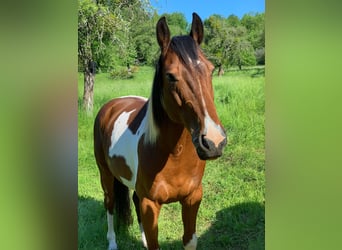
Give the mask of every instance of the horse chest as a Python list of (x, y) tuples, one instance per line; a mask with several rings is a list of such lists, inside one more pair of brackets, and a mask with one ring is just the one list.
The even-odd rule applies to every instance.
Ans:
[(179, 144), (175, 149), (172, 155), (158, 153), (155, 151), (150, 151), (153, 153), (147, 154), (140, 151), (139, 160), (139, 170), (137, 184), (137, 192), (141, 197), (145, 196), (152, 200), (157, 201), (162, 204), (181, 200), (186, 197), (201, 185), (201, 181), (204, 173), (205, 161), (198, 160), (196, 153), (185, 149), (185, 153), (189, 156), (185, 157), (182, 154), (184, 145)]

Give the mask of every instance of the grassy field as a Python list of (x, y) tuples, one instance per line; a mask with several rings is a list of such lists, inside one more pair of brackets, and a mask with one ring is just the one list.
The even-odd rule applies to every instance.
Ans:
[[(230, 139), (222, 157), (215, 161), (207, 162), (205, 173), (203, 180), (204, 194), (197, 220), (198, 249), (264, 249), (265, 203), (265, 179), (264, 116), (265, 109), (264, 94), (265, 81), (264, 74), (264, 68), (256, 68), (247, 70), (226, 72), (222, 77), (214, 76), (213, 81), (217, 111)], [(115, 97), (126, 95), (138, 95), (149, 97), (153, 77), (154, 69), (147, 67), (140, 67), (134, 78), (125, 80), (111, 80), (106, 73), (96, 75), (94, 94), (94, 115), (86, 115), (79, 107), (79, 117), (78, 188), (78, 245), (79, 249), (107, 249), (106, 230), (106, 215), (103, 204), (103, 195), (100, 183), (99, 176), (93, 153), (92, 129), (95, 116), (100, 107), (107, 101)], [(182, 249), (182, 234), (181, 207), (178, 202), (163, 206), (159, 219), (159, 242), (162, 249)], [(134, 223), (128, 230), (117, 233), (117, 241), (120, 249), (144, 249), (141, 242), (139, 229), (134, 212)], [(79, 104), (82, 100), (83, 88), (83, 75), (79, 74)]]

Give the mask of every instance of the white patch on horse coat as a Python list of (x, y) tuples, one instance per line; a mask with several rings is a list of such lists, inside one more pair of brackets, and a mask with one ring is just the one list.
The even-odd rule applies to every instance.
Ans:
[(142, 240), (144, 247), (147, 248), (148, 246), (147, 247), (147, 242), (144, 230), (141, 222), (139, 225), (139, 227), (141, 232)]
[(126, 98), (137, 98), (141, 99), (145, 101), (147, 101), (147, 98), (141, 96), (131, 95), (127, 95), (129, 96), (124, 96), (118, 97), (119, 99)]
[(133, 134), (128, 125), (128, 120), (131, 114), (137, 110), (133, 109), (132, 111), (128, 112), (122, 112), (115, 122), (113, 128), (111, 139), (111, 144), (108, 152), (110, 157), (124, 157), (126, 164), (130, 169), (132, 174), (131, 180), (128, 180), (122, 177), (121, 176), (121, 181), (127, 186), (132, 189), (135, 189), (135, 185), (137, 176), (138, 162), (138, 154), (137, 149), (139, 140), (145, 127), (146, 119), (146, 115), (144, 118), (135, 134)]
[[(158, 130), (154, 123), (152, 111), (152, 103), (151, 99), (148, 103), (147, 111), (145, 116), (141, 122), (135, 134), (133, 134), (129, 127), (128, 121), (132, 113), (136, 111), (136, 108), (128, 112), (122, 112), (116, 120), (113, 127), (111, 138), (111, 144), (108, 153), (110, 157), (124, 157), (126, 165), (130, 168), (132, 175), (131, 180), (128, 180), (122, 177), (121, 176), (121, 180), (128, 188), (135, 189), (138, 167), (138, 145), (140, 138), (145, 133), (144, 142), (154, 144), (158, 135)], [(139, 98), (145, 101), (148, 99), (138, 96), (125, 96), (119, 98), (125, 98), (130, 97)]]
[(113, 155), (112, 152), (114, 153), (112, 149), (120, 140), (122, 136), (128, 129), (128, 125), (127, 123), (130, 116), (135, 110), (135, 109), (129, 112), (124, 112), (120, 114), (120, 115), (115, 122), (113, 127), (113, 131), (111, 137), (111, 146), (109, 149), (109, 154), (112, 158)]
[(185, 250), (196, 250), (197, 244), (197, 237), (195, 233), (194, 233), (191, 240), (187, 243), (184, 247)]
[(108, 248), (110, 250), (116, 250), (117, 248), (116, 238), (113, 225), (113, 215), (111, 215), (107, 210), (107, 218), (108, 228), (107, 235), (107, 239), (109, 243)]

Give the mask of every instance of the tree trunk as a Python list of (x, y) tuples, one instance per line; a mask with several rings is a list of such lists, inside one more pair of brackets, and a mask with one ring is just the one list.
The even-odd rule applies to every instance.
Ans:
[(218, 76), (222, 76), (224, 73), (224, 71), (222, 65), (220, 65), (219, 68), (218, 72)]
[(239, 56), (238, 60), (238, 64), (239, 70), (242, 70), (242, 66), (241, 59)]
[(84, 88), (83, 103), (83, 107), (86, 111), (87, 113), (91, 113), (93, 110), (93, 91), (95, 79), (95, 73), (90, 70), (89, 69), (87, 66), (84, 72)]

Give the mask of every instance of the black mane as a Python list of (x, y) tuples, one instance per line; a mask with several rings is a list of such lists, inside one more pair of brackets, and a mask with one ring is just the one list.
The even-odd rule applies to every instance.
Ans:
[(170, 43), (170, 49), (175, 52), (185, 66), (190, 66), (192, 62), (194, 62), (198, 60), (198, 47), (197, 45), (191, 36), (176, 36), (174, 37), (173, 37)]
[(155, 76), (154, 77), (152, 89), (152, 95), (150, 101), (152, 101), (152, 112), (155, 125), (159, 128), (161, 123), (164, 119), (166, 115), (163, 108), (161, 103), (162, 91), (163, 84), (162, 67), (162, 56), (160, 56), (156, 66)]

